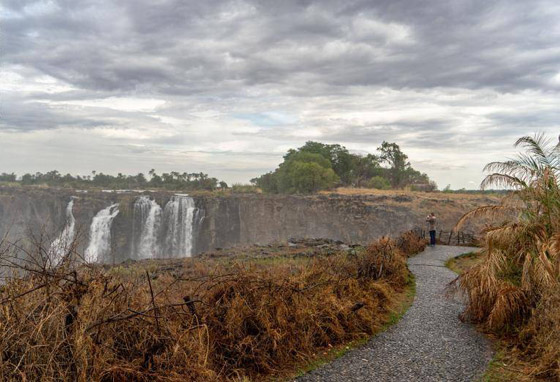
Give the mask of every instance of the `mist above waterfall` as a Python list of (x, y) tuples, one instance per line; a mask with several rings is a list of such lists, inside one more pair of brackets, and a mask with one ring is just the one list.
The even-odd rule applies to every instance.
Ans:
[(118, 203), (115, 203), (97, 213), (97, 214), (93, 219), (90, 228), (90, 240), (85, 252), (85, 260), (88, 262), (100, 262), (107, 261), (111, 246), (111, 227), (113, 219), (119, 214)]
[(50, 259), (54, 265), (58, 264), (62, 259), (68, 251), (74, 240), (75, 234), (75, 218), (73, 214), (74, 197), (72, 197), (66, 208), (66, 223), (64, 228), (57, 238), (51, 243), (49, 254)]

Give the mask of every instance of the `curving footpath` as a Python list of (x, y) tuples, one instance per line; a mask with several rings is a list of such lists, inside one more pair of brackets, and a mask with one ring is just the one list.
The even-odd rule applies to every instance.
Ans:
[(445, 266), (445, 260), (473, 250), (469, 248), (440, 246), (434, 248), (429, 247), (422, 253), (409, 259), (409, 267), (416, 277), (417, 293), (413, 304), (400, 321), (386, 331), (376, 336), (364, 346), (353, 350), (336, 360), (299, 378), (299, 382), (331, 381), (335, 382), (358, 381), (470, 381), (479, 379), (483, 374), (493, 354), (489, 342), (470, 325), (461, 322), (458, 317), (464, 307), (458, 296), (446, 297), (446, 286), (457, 276)]

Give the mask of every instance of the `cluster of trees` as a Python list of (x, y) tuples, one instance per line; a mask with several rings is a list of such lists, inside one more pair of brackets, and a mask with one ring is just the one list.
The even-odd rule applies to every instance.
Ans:
[[(425, 174), (413, 169), (407, 157), (396, 143), (383, 142), (375, 154), (360, 155), (350, 153), (346, 147), (338, 144), (325, 144), (308, 140), (305, 145), (297, 149), (290, 149), (286, 154), (283, 161), (276, 170), (250, 180), (253, 185), (268, 193), (311, 193), (339, 186), (361, 187), (381, 189), (401, 189), (405, 187), (426, 191), (437, 190), (436, 184)], [(155, 188), (174, 190), (210, 190), (229, 188), (226, 183), (203, 173), (172, 172), (159, 174), (152, 168), (146, 177), (142, 172), (136, 175), (124, 175), (120, 173), (116, 176), (94, 171), (90, 175), (82, 176), (63, 175), (55, 170), (45, 173), (25, 174), (19, 179), (15, 173), (0, 173), (0, 182), (18, 182), (23, 185), (42, 185), (77, 188), (86, 188), (95, 187), (111, 189), (132, 189)]]
[(17, 175), (14, 173), (6, 173), (4, 172), (0, 174), (0, 182), (16, 182), (17, 180)]
[(153, 169), (148, 172), (148, 178), (142, 173), (135, 175), (124, 175), (120, 173), (115, 176), (93, 171), (91, 175), (83, 176), (78, 175), (73, 177), (71, 174), (62, 175), (56, 170), (50, 171), (46, 173), (24, 174), (19, 180), (16, 174), (12, 173), (4, 173), (0, 174), (0, 181), (9, 182), (18, 182), (24, 185), (43, 185), (64, 187), (81, 188), (99, 187), (110, 189), (128, 189), (159, 188), (171, 190), (214, 190), (218, 188), (227, 188), (227, 184), (203, 173), (186, 173), (172, 172), (159, 175)]
[(407, 157), (396, 143), (383, 142), (381, 146), (377, 148), (377, 154), (358, 155), (350, 153), (345, 147), (338, 144), (325, 144), (317, 142), (308, 141), (305, 145), (297, 149), (290, 149), (284, 157), (283, 161), (276, 170), (251, 180), (251, 182), (261, 188), (264, 192), (275, 193), (310, 193), (339, 186), (364, 187), (382, 189), (401, 189), (408, 186), (426, 191), (432, 191), (437, 189), (436, 184), (425, 174), (413, 169)]

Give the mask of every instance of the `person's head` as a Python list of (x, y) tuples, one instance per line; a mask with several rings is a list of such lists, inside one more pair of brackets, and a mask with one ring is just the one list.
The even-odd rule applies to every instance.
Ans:
[(434, 212), (432, 212), (431, 211), (430, 216), (435, 216)]

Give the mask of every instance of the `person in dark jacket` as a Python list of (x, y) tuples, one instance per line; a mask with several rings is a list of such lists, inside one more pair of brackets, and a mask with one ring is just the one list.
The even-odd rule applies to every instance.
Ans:
[(430, 246), (435, 246), (436, 242), (436, 217), (434, 213), (432, 212), (427, 216), (426, 221), (427, 222), (429, 226), (430, 240)]

